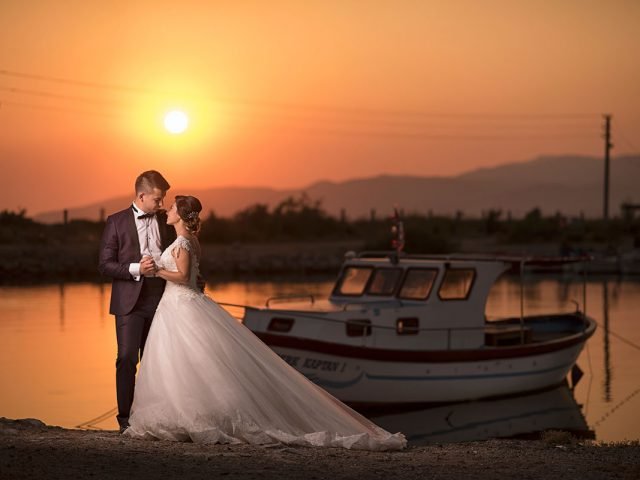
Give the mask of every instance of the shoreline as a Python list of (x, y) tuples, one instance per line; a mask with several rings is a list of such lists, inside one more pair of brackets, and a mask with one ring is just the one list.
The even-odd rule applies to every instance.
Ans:
[(37, 419), (16, 420), (0, 418), (0, 479), (53, 478), (82, 478), (105, 479), (133, 476), (140, 479), (179, 477), (185, 479), (223, 477), (237, 480), (258, 479), (262, 480), (290, 478), (329, 479), (421, 479), (428, 478), (451, 479), (521, 478), (552, 479), (566, 477), (588, 479), (640, 479), (640, 442), (601, 444), (591, 441), (579, 441), (567, 434), (549, 435), (544, 440), (492, 440), (476, 442), (409, 447), (400, 452), (372, 452), (330, 448), (313, 448), (282, 445), (210, 445), (164, 441), (147, 441), (122, 437), (116, 431), (76, 430), (46, 425)]
[[(223, 244), (204, 243), (200, 270), (205, 279), (254, 277), (267, 278), (296, 275), (306, 276), (329, 275), (335, 276), (340, 269), (347, 251), (363, 251), (364, 242), (352, 240), (324, 241), (310, 242), (243, 243)], [(98, 243), (70, 243), (61, 244), (0, 244), (0, 285), (29, 283), (35, 280), (42, 282), (78, 281), (109, 282), (109, 278), (101, 276), (98, 271)], [(494, 255), (529, 255), (547, 257), (558, 257), (561, 246), (557, 243), (507, 244), (501, 245), (486, 239), (463, 241), (459, 252)], [(590, 276), (601, 274), (619, 276), (640, 277), (640, 257), (631, 256), (622, 261), (621, 255), (616, 262), (606, 258), (595, 262), (588, 269)]]
[[(319, 242), (256, 244), (203, 244), (204, 255), (200, 263), (200, 272), (207, 279), (214, 279), (221, 276), (228, 277), (254, 276), (269, 277), (276, 275), (336, 275), (341, 266), (346, 251), (361, 249), (362, 243), (350, 241), (325, 241)], [(26, 245), (4, 244), (0, 245), (0, 284), (15, 283), (27, 283), (34, 279), (53, 282), (64, 280), (110, 282), (110, 278), (101, 276), (98, 271), (98, 244), (82, 244), (71, 243), (62, 245)]]

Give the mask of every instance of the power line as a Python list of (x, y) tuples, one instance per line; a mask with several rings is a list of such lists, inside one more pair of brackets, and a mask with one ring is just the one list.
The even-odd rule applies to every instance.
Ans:
[(355, 136), (379, 138), (398, 138), (410, 140), (440, 140), (451, 141), (460, 140), (483, 141), (526, 140), (554, 139), (585, 138), (593, 139), (595, 134), (582, 133), (578, 134), (541, 134), (537, 135), (533, 134), (523, 135), (479, 135), (459, 133), (460, 134), (442, 133), (442, 134), (427, 132), (396, 132), (380, 130), (350, 130), (346, 129), (298, 126), (286, 126), (299, 131), (304, 131), (308, 133), (316, 133), (343, 136)]
[(628, 139), (620, 128), (619, 122), (616, 120), (614, 120), (616, 127), (616, 132), (619, 137), (630, 147), (632, 151), (639, 152), (640, 152), (640, 149), (636, 148)]
[(47, 98), (67, 100), (78, 101), (87, 103), (104, 104), (123, 105), (122, 103), (111, 100), (99, 99), (79, 96), (62, 94), (39, 90), (25, 89), (13, 87), (0, 86), (0, 91), (5, 91), (10, 93), (35, 96)]
[(99, 112), (74, 108), (52, 106), (32, 104), (22, 102), (8, 101), (0, 98), (0, 105), (4, 106), (4, 105), (22, 108), (47, 111), (53, 112), (78, 114), (85, 115), (108, 117), (117, 117), (121, 115), (115, 113)]
[[(258, 117), (296, 119), (301, 119), (305, 121), (328, 123), (335, 125), (346, 124), (350, 128), (354, 124), (380, 128), (399, 129), (420, 129), (429, 128), (429, 132), (406, 132), (407, 134), (420, 135), (433, 135), (433, 129), (449, 131), (462, 128), (466, 125), (478, 130), (478, 119), (471, 119), (457, 118), (455, 123), (443, 123), (441, 119), (431, 118), (422, 120), (374, 118), (318, 118), (309, 113), (283, 112), (247, 112), (243, 113), (236, 111), (227, 112), (227, 116), (237, 116), (254, 119)], [(560, 123), (551, 123), (546, 119), (544, 123), (531, 124), (530, 122), (524, 123), (512, 123), (502, 124), (493, 122), (488, 125), (481, 125), (482, 130), (498, 128), (502, 130), (517, 130), (521, 133), (538, 134), (547, 129), (553, 129), (555, 134), (560, 131), (562, 135), (585, 135), (584, 127), (590, 124), (582, 122)], [(11, 86), (0, 86), (0, 91), (5, 91), (12, 94), (34, 96), (58, 100), (121, 107), (127, 105), (121, 101), (57, 93), (52, 91), (28, 89)], [(29, 108), (36, 108), (39, 106), (31, 104)], [(47, 108), (52, 109), (48, 104)]]
[[(270, 113), (240, 112), (236, 111), (226, 112), (228, 116), (238, 116), (253, 119), (257, 117), (296, 119), (313, 123), (337, 125), (344, 128), (333, 129), (338, 133), (348, 133), (344, 127), (362, 126), (378, 128), (411, 130), (406, 132), (380, 131), (371, 131), (363, 133), (374, 135), (392, 135), (428, 137), (436, 138), (450, 136), (457, 138), (462, 138), (456, 131), (462, 129), (487, 130), (498, 128), (502, 130), (518, 131), (523, 138), (582, 136), (587, 135), (584, 128), (589, 123), (579, 123), (575, 122), (558, 124), (552, 124), (548, 122), (535, 124), (498, 124), (494, 123), (478, 125), (477, 119), (468, 120), (459, 117), (455, 118), (464, 122), (444, 123), (431, 117), (427, 123), (418, 120), (398, 119), (389, 120), (377, 118), (368, 119), (360, 118), (319, 118), (307, 113), (283, 112)], [(35, 96), (57, 100), (88, 103), (112, 106), (125, 106), (126, 104), (120, 101), (57, 93), (51, 91), (28, 89), (11, 86), (0, 86), (0, 91), (5, 91), (12, 94)], [(15, 106), (81, 113), (85, 112), (63, 105), (54, 106), (20, 102), (6, 102)], [(519, 135), (496, 135), (492, 133), (486, 134), (462, 135), (462, 137), (477, 138), (498, 137), (496, 138), (514, 137)], [(553, 129), (553, 134), (543, 132), (547, 129)], [(99, 112), (87, 112), (91, 114), (102, 114)], [(356, 134), (364, 132), (356, 130)], [(428, 131), (414, 131), (428, 129)]]
[(61, 84), (79, 86), (96, 89), (103, 89), (137, 93), (170, 93), (157, 91), (146, 88), (113, 84), (88, 81), (73, 80), (73, 79), (57, 77), (27, 73), (11, 71), (4, 69), (0, 69), (0, 75), (5, 76), (33, 80), (37, 80)]
[[(494, 113), (449, 113), (414, 110), (384, 109), (352, 107), (326, 106), (243, 100), (231, 101), (211, 100), (212, 104), (225, 105), (233, 108), (225, 114), (256, 120), (260, 117), (292, 119), (300, 122), (286, 127), (309, 133), (356, 137), (393, 138), (422, 141), (454, 141), (459, 140), (478, 141), (531, 140), (549, 139), (594, 138), (597, 134), (587, 129), (599, 115), (588, 113), (561, 113), (551, 114), (529, 113), (510, 114)], [(0, 90), (13, 95), (29, 95), (68, 103), (59, 105), (4, 101), (5, 105), (58, 112), (116, 117), (118, 112), (99, 112), (76, 108), (67, 102), (79, 102), (118, 107), (125, 104), (116, 100), (74, 95), (47, 90), (7, 86), (0, 86)], [(137, 94), (156, 94), (175, 95), (171, 92), (163, 92), (141, 87), (80, 80), (0, 69), (0, 76), (42, 81), (58, 84)], [(252, 111), (242, 112), (249, 107)], [(554, 130), (548, 133), (545, 129)]]
[(583, 133), (586, 127), (593, 127), (595, 135), (596, 129), (595, 116), (587, 121), (557, 122), (551, 122), (547, 119), (534, 122), (515, 122), (506, 118), (501, 118), (488, 122), (482, 118), (454, 117), (444, 119), (436, 117), (414, 118), (364, 117), (318, 116), (311, 112), (279, 111), (246, 111), (231, 110), (224, 113), (230, 116), (292, 119), (311, 120), (318, 120), (322, 122), (336, 124), (344, 123), (351, 124), (371, 124), (379, 127), (398, 128), (436, 128), (440, 129), (463, 128), (483, 128), (511, 130), (531, 130), (538, 131), (546, 129), (551, 129), (555, 131), (570, 129), (580, 129), (575, 133)]
[[(600, 116), (596, 113), (510, 113), (461, 113), (427, 112), (423, 110), (397, 109), (378, 109), (374, 108), (295, 104), (283, 102), (258, 101), (238, 99), (216, 99), (217, 103), (236, 105), (246, 105), (252, 107), (286, 110), (303, 110), (321, 113), (378, 116), (403, 116), (439, 119), (471, 119), (487, 121), (505, 120), (518, 121), (564, 120), (587, 119)], [(4, 76), (34, 80), (99, 89), (142, 94), (185, 95), (179, 92), (159, 91), (144, 87), (88, 81), (0, 69), (0, 76)]]
[(600, 116), (595, 113), (562, 113), (550, 114), (528, 113), (515, 114), (507, 113), (457, 113), (429, 112), (422, 110), (374, 109), (374, 108), (310, 105), (260, 101), (235, 100), (237, 101), (224, 101), (220, 103), (233, 103), (273, 109), (298, 110), (314, 111), (318, 113), (337, 113), (354, 115), (385, 116), (404, 116), (426, 118), (441, 120), (452, 120), (463, 119), (481, 121), (498, 121), (502, 120), (517, 121), (538, 121), (555, 119), (555, 120), (593, 119)]
[[(350, 137), (393, 138), (421, 141), (437, 140), (446, 141), (466, 140), (471, 141), (505, 141), (555, 139), (565, 139), (576, 138), (591, 139), (595, 137), (596, 133), (578, 132), (550, 133), (535, 133), (525, 132), (505, 134), (475, 134), (461, 133), (459, 127), (453, 129), (444, 127), (445, 131), (436, 133), (439, 129), (432, 129), (428, 131), (399, 131), (391, 129), (363, 129), (345, 128), (336, 128), (319, 125), (287, 125), (287, 129), (293, 129), (307, 133), (332, 135)], [(107, 117), (116, 117), (124, 115), (124, 113), (102, 111), (102, 112), (63, 106), (55, 106), (30, 103), (0, 100), (3, 105), (54, 112)]]

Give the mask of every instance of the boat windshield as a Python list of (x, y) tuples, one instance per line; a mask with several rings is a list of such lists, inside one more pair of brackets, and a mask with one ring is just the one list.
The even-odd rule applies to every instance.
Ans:
[(341, 295), (356, 296), (362, 295), (373, 272), (373, 267), (354, 267), (352, 266), (345, 269), (336, 289), (337, 293)]
[(405, 275), (405, 269), (387, 267), (375, 268), (371, 266), (348, 266), (344, 270), (334, 289), (334, 294), (342, 296), (359, 296), (363, 295), (382, 296), (397, 296), (402, 299), (413, 300), (425, 300), (429, 297), (438, 274), (438, 268), (408, 268)]
[(475, 270), (468, 268), (448, 268), (445, 272), (444, 278), (442, 282), (438, 293), (440, 298), (443, 300), (463, 300), (467, 298), (471, 289), (475, 276)]
[(422, 269), (410, 268), (407, 273), (398, 296), (403, 299), (414, 300), (426, 300), (431, 292), (434, 282), (438, 273), (438, 269)]
[(402, 269), (398, 268), (380, 268), (375, 271), (372, 281), (367, 291), (368, 294), (373, 295), (389, 296), (394, 294), (398, 283), (402, 274)]

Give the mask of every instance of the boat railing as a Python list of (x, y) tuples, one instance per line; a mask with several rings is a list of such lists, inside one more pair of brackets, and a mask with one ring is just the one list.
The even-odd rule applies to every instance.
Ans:
[(404, 303), (400, 299), (395, 299), (390, 301), (387, 300), (383, 301), (371, 301), (351, 302), (347, 302), (342, 305), (342, 311), (351, 311), (355, 310), (359, 308), (376, 306), (377, 304), (381, 309), (388, 308), (395, 308), (404, 306)]
[[(408, 336), (415, 336), (421, 334), (433, 334), (439, 332), (446, 332), (446, 337), (447, 349), (451, 349), (452, 345), (453, 335), (460, 332), (480, 332), (491, 335), (495, 338), (508, 336), (513, 337), (518, 336), (520, 344), (528, 343), (531, 339), (531, 328), (518, 322), (517, 324), (518, 316), (507, 318), (513, 323), (501, 323), (498, 321), (489, 321), (480, 326), (462, 327), (421, 327), (411, 328), (411, 334), (405, 334)], [(379, 336), (391, 332), (397, 333), (397, 326), (379, 325), (372, 324), (360, 319), (353, 319), (349, 320), (332, 318), (328, 316), (296, 311), (294, 317), (300, 319), (306, 319), (319, 321), (325, 323), (333, 324), (361, 326), (363, 329), (362, 339), (372, 337), (374, 344)], [(571, 316), (578, 316), (584, 320), (584, 326), (581, 334), (586, 331), (587, 323), (585, 315), (581, 312), (567, 312), (562, 315)], [(543, 318), (549, 315), (542, 314), (535, 317)], [(500, 320), (508, 320), (504, 318)]]
[(559, 265), (570, 263), (577, 263), (594, 260), (592, 256), (588, 255), (573, 256), (569, 257), (565, 256), (556, 257), (550, 256), (520, 255), (498, 254), (458, 253), (434, 254), (409, 254), (405, 252), (387, 251), (364, 251), (353, 254), (348, 258), (361, 258), (365, 259), (386, 258), (392, 260), (396, 259), (409, 260), (427, 260), (450, 261), (500, 261), (517, 265), (524, 263), (527, 265), (548, 266)]
[(312, 306), (315, 302), (315, 297), (311, 294), (293, 294), (291, 295), (281, 295), (268, 298), (265, 303), (265, 307), (269, 307), (271, 303), (275, 303), (289, 301), (295, 299), (309, 299)]

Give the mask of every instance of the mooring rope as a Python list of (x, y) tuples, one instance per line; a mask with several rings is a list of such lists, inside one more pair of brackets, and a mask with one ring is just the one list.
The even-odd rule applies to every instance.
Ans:
[[(640, 350), (640, 345), (637, 344), (628, 340), (620, 335), (616, 333), (609, 328), (606, 328), (606, 329), (610, 335), (611, 335), (617, 338), (617, 339), (638, 350)], [(604, 329), (605, 329), (605, 327), (600, 323), (594, 320), (595, 323), (600, 327)]]
[(589, 345), (589, 341), (585, 342), (585, 347), (586, 351), (589, 370), (589, 379), (585, 404), (585, 409), (584, 414), (586, 418), (589, 408), (591, 391), (593, 380), (593, 369), (590, 350)]
[(594, 423), (594, 428), (597, 427), (606, 420), (617, 410), (621, 407), (628, 402), (640, 392), (640, 388), (638, 388), (635, 390), (601, 416), (601, 418)]
[(116, 413), (117, 413), (117, 408), (114, 407), (108, 411), (92, 419), (86, 421), (75, 426), (75, 428), (80, 429), (89, 429), (102, 430), (102, 428), (96, 426), (96, 424), (100, 423)]

